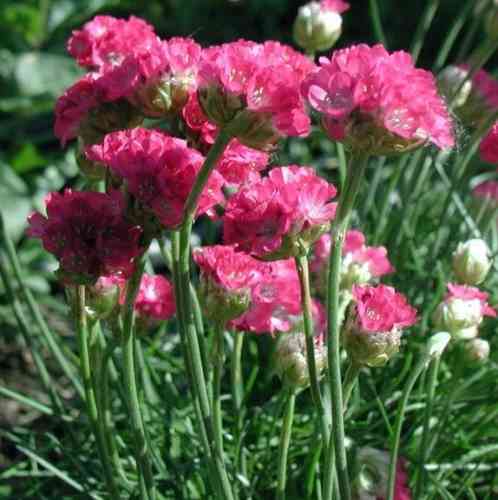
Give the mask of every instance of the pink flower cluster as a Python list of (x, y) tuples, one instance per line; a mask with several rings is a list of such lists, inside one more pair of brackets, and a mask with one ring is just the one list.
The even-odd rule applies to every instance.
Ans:
[(243, 187), (228, 200), (223, 218), (224, 226), (224, 239), (226, 244), (235, 244), (241, 249), (259, 257), (268, 259), (289, 257), (295, 254), (294, 244), (312, 244), (324, 231), (329, 223), (335, 217), (336, 205), (330, 201), (336, 194), (336, 188), (316, 175), (312, 168), (292, 166), (271, 169), (268, 176), (255, 183)]
[[(148, 209), (154, 213), (163, 226), (170, 229), (178, 226), (182, 220), (184, 205), (204, 160), (203, 156), (195, 150), (187, 147), (185, 141), (171, 137), (159, 131), (138, 128), (107, 134), (101, 144), (92, 146), (87, 149), (87, 158), (105, 164), (117, 175), (125, 179), (128, 190)], [(214, 206), (224, 200), (221, 190), (223, 179), (218, 173), (214, 171), (200, 199), (197, 214), (211, 213)]]
[(299, 90), (302, 79), (314, 69), (313, 63), (303, 55), (284, 45), (271, 41), (260, 44), (244, 40), (240, 40), (204, 50), (199, 69), (199, 95), (202, 106), (209, 119), (219, 126), (223, 126), (232, 121), (238, 113), (244, 110), (254, 113), (255, 119), (247, 117), (240, 130), (234, 132), (241, 141), (247, 141), (248, 133), (258, 135), (262, 129), (270, 127), (276, 135), (304, 136), (310, 132), (310, 122)]
[(361, 286), (355, 285), (352, 292), (355, 303), (356, 320), (361, 330), (367, 333), (381, 333), (390, 332), (411, 326), (417, 321), (417, 313), (415, 309), (408, 304), (404, 296), (391, 287), (383, 285), (379, 285), (375, 287), (369, 286)]
[[(351, 266), (359, 266), (364, 269), (364, 274), (367, 282), (371, 278), (379, 278), (384, 275), (394, 272), (394, 269), (387, 256), (387, 249), (384, 247), (372, 247), (366, 245), (366, 239), (363, 233), (357, 230), (349, 230), (346, 235), (343, 250), (343, 268), (342, 273), (345, 275), (352, 272)], [(331, 238), (329, 234), (324, 234), (317, 242), (314, 248), (314, 256), (311, 267), (312, 271), (319, 274), (323, 274), (329, 260), (331, 249)]]
[[(183, 107), (190, 93), (195, 92), (197, 85), (197, 68), (201, 55), (201, 47), (191, 39), (173, 38), (167, 41), (160, 40), (154, 32), (152, 27), (144, 21), (132, 16), (128, 21), (107, 16), (97, 16), (80, 30), (74, 32), (68, 44), (68, 51), (83, 66), (92, 70), (64, 93), (59, 99), (56, 106), (55, 133), (64, 143), (78, 135), (83, 122), (92, 111), (107, 103), (128, 99), (145, 116), (154, 116), (164, 114), (168, 107)], [(120, 128), (128, 124), (122, 123), (113, 128), (107, 128), (104, 132)], [(158, 87), (162, 87), (162, 94), (156, 91)]]
[[(302, 86), (303, 95), (314, 109), (321, 113), (323, 125), (332, 139), (340, 141), (349, 141), (357, 147), (369, 148), (373, 152), (385, 148), (385, 135), (389, 134), (414, 144), (426, 142), (431, 142), (441, 148), (451, 148), (454, 144), (454, 139), (451, 120), (443, 100), (438, 94), (434, 77), (430, 72), (415, 68), (412, 58), (408, 53), (400, 51), (389, 54), (382, 45), (370, 46), (362, 44), (335, 51), (330, 59), (320, 58), (321, 67), (305, 80)], [(396, 150), (396, 141), (390, 141)], [(378, 138), (380, 145), (374, 144)]]
[(497, 317), (497, 312), (488, 303), (488, 294), (475, 287), (465, 285), (461, 285), (449, 283), (447, 286), (449, 291), (445, 297), (445, 302), (449, 302), (455, 299), (460, 299), (461, 301), (468, 302), (478, 301), (480, 304), (480, 312), (481, 316)]
[(67, 189), (64, 194), (52, 193), (46, 198), (46, 217), (37, 212), (32, 214), (28, 220), (30, 227), (27, 234), (41, 239), (46, 250), (56, 256), (60, 263), (60, 268), (64, 282), (74, 284), (96, 281), (100, 276), (116, 273), (125, 276), (130, 275), (134, 267), (134, 259), (144, 251), (140, 246), (141, 228), (126, 221), (124, 216), (125, 202), (120, 192), (114, 191), (109, 194), (90, 192), (74, 192)]
[(479, 148), (480, 156), (483, 161), (489, 163), (498, 165), (498, 122), (493, 125), (493, 126), (485, 137), (481, 142)]

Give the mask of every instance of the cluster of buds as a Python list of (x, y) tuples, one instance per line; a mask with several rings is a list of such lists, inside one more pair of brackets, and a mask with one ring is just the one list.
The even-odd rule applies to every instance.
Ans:
[(384, 365), (399, 350), (401, 337), (402, 329), (413, 325), (417, 321), (416, 310), (408, 304), (405, 297), (393, 288), (384, 285), (372, 286), (362, 286), (354, 285), (352, 291), (353, 301), (349, 310), (349, 315), (342, 333), (344, 347), (353, 363), (360, 366), (364, 365), (374, 367)]

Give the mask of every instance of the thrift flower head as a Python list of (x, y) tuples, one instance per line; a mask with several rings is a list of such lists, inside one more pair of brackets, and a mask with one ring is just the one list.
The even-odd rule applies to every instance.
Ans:
[[(307, 387), (310, 382), (310, 378), (306, 352), (306, 339), (304, 333), (300, 332), (284, 333), (278, 336), (277, 343), (273, 359), (274, 364), (277, 374), (281, 379), (284, 385), (291, 387)], [(324, 344), (323, 335), (318, 335), (314, 337), (314, 351), (317, 374), (320, 376), (327, 364), (327, 349)]]
[(401, 333), (402, 329), (413, 325), (417, 319), (415, 309), (408, 304), (404, 296), (394, 290), (394, 288), (383, 285), (379, 285), (375, 287), (354, 285), (352, 291), (353, 303), (350, 309), (350, 315), (344, 333), (344, 346), (353, 360), (360, 365), (377, 366), (385, 364), (399, 349)]
[(457, 338), (475, 338), (478, 334), (478, 327), (485, 316), (496, 317), (496, 311), (487, 303), (488, 294), (474, 287), (464, 285), (450, 284), (448, 286), (448, 292), (443, 302), (439, 305), (434, 314), (433, 319), (437, 326), (449, 332)]
[(225, 323), (238, 317), (248, 310), (251, 300), (251, 291), (257, 283), (269, 269), (266, 265), (243, 252), (237, 252), (233, 246), (218, 245), (198, 248), (194, 251), (194, 260), (201, 270), (201, 298), (206, 315), (216, 321)]
[(152, 322), (170, 319), (175, 313), (176, 309), (175, 299), (172, 285), (168, 279), (163, 276), (157, 275), (152, 275), (144, 274), (141, 280), (139, 290), (136, 298), (134, 307), (137, 314), (138, 318), (147, 323)]
[(498, 165), (498, 122), (496, 122), (486, 136), (481, 142), (479, 148), (480, 158), (485, 162)]
[[(204, 159), (200, 153), (187, 147), (185, 141), (171, 137), (159, 131), (138, 128), (106, 134), (103, 143), (88, 148), (87, 155), (92, 160), (100, 162), (107, 166), (117, 175), (125, 180), (129, 191), (140, 201), (145, 208), (154, 214), (163, 226), (170, 229), (178, 226), (182, 221), (184, 206)], [(221, 190), (223, 179), (214, 171), (200, 199), (197, 214), (211, 213), (212, 208), (224, 199)]]
[(56, 256), (60, 264), (60, 273), (63, 281), (69, 284), (78, 284), (95, 282), (100, 276), (117, 273), (126, 276), (133, 271), (135, 258), (142, 252), (139, 242), (142, 231), (140, 227), (132, 225), (125, 220), (124, 213), (125, 204), (122, 194), (116, 191), (109, 194), (90, 192), (78, 192), (66, 190), (64, 194), (50, 193), (45, 200), (47, 215), (44, 216), (37, 212), (32, 214), (28, 220), (30, 227), (27, 234), (41, 239), (46, 250)]
[(322, 51), (326, 50), (332, 47), (340, 36), (342, 29), (342, 18), (341, 13), (349, 9), (349, 4), (340, 0), (322, 0), (321, 2), (311, 1), (300, 8), (294, 24), (294, 38), (297, 44), (309, 52)]
[(335, 215), (336, 204), (331, 202), (336, 193), (335, 187), (316, 175), (312, 168), (293, 166), (276, 168), (270, 171), (269, 176), (256, 183), (244, 186), (228, 200), (223, 220), (224, 224), (224, 239), (227, 244), (235, 244), (240, 248), (258, 257), (269, 260), (279, 259), (297, 255), (302, 251), (303, 246), (309, 248), (324, 232)]
[[(365, 284), (384, 275), (394, 272), (394, 269), (387, 256), (387, 249), (384, 247), (371, 247), (366, 245), (366, 240), (364, 235), (361, 231), (355, 230), (349, 230), (346, 235), (343, 247), (343, 253), (341, 273), (341, 287), (345, 289), (351, 289), (354, 284)], [(323, 234), (314, 246), (314, 256), (311, 268), (318, 278), (318, 288), (323, 288), (321, 281), (326, 277), (331, 248), (331, 238), (329, 234)]]
[(281, 136), (306, 136), (310, 130), (310, 123), (299, 90), (303, 77), (315, 67), (305, 56), (278, 42), (268, 42), (261, 44), (243, 40), (205, 49), (200, 64), (199, 75), (200, 79), (198, 96), (202, 107), (209, 120), (221, 127), (227, 126), (230, 132), (244, 144), (257, 149), (270, 149)]
[(401, 51), (390, 54), (380, 44), (373, 47), (362, 44), (335, 51), (330, 59), (320, 58), (321, 67), (307, 77), (302, 86), (303, 95), (312, 107), (321, 114), (323, 126), (332, 139), (347, 143), (356, 150), (374, 154), (385, 154), (401, 152), (427, 142), (431, 142), (440, 148), (451, 148), (454, 144), (452, 125), (446, 106), (442, 98), (438, 95), (434, 77), (430, 72), (415, 68), (410, 55)]
[(491, 266), (490, 253), (490, 249), (484, 240), (480, 239), (472, 239), (462, 243), (460, 243), (453, 255), (453, 269), (455, 274), (460, 282), (469, 285), (477, 285), (484, 281), (488, 273)]

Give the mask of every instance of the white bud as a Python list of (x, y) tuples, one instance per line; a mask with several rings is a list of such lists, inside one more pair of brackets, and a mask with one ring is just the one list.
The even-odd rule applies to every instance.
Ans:
[(460, 243), (453, 255), (453, 270), (459, 281), (468, 285), (478, 285), (485, 279), (491, 266), (490, 253), (489, 247), (483, 239), (472, 239), (462, 243)]
[(451, 339), (451, 335), (447, 332), (439, 332), (431, 336), (427, 344), (427, 351), (428, 355), (432, 358), (436, 358), (440, 357), (446, 348), (448, 344)]
[(297, 44), (309, 52), (324, 51), (332, 47), (335, 43), (341, 34), (342, 28), (342, 17), (339, 13), (328, 10), (322, 8), (318, 2), (312, 1), (299, 9), (294, 25), (294, 38)]
[(468, 300), (457, 298), (450, 298), (439, 305), (434, 314), (433, 320), (437, 326), (460, 338), (463, 336), (474, 334), (471, 332), (482, 322), (482, 306), (479, 299), (472, 299)]
[(471, 361), (476, 362), (482, 362), (488, 359), (490, 354), (490, 347), (489, 342), (483, 339), (478, 338), (474, 338), (465, 343), (465, 350), (467, 358)]

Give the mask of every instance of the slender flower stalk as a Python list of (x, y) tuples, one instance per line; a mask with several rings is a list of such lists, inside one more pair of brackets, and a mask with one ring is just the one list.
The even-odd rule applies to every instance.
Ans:
[(137, 263), (136, 268), (128, 283), (124, 308), (123, 328), (122, 335), (123, 367), (125, 382), (125, 390), (127, 391), (128, 409), (130, 413), (135, 445), (135, 457), (140, 471), (140, 475), (143, 479), (146, 491), (146, 495), (142, 500), (154, 500), (155, 496), (155, 488), (152, 469), (138, 393), (136, 372), (135, 365), (135, 331), (134, 326), (135, 320), (134, 305), (139, 289), (141, 279), (144, 269), (144, 262), (142, 261)]
[(185, 204), (183, 222), (180, 231), (178, 270), (176, 274), (177, 286), (180, 297), (179, 301), (180, 309), (179, 319), (184, 332), (187, 349), (191, 356), (192, 382), (195, 387), (202, 416), (206, 428), (206, 432), (212, 456), (215, 457), (215, 469), (218, 479), (223, 491), (223, 498), (229, 500), (233, 499), (232, 488), (230, 484), (222, 456), (217, 453), (214, 447), (215, 436), (212, 410), (209, 398), (199, 341), (196, 331), (190, 290), (191, 283), (190, 278), (190, 239), (195, 215), (200, 197), (218, 160), (223, 153), (231, 139), (231, 134), (225, 130), (220, 130), (215, 143), (210, 150), (202, 167), (196, 179), (195, 183)]
[(285, 500), (286, 496), (287, 464), (288, 454), (293, 424), (296, 393), (294, 388), (289, 388), (288, 391), (283, 424), (279, 447), (278, 470), (277, 500)]
[(213, 417), (215, 437), (216, 447), (217, 453), (222, 457), (224, 456), (223, 445), (223, 428), (221, 402), (221, 386), (223, 374), (223, 367), (225, 358), (224, 337), (224, 325), (216, 324), (214, 330), (214, 338), (213, 361), (214, 368), (213, 372)]
[(310, 284), (308, 256), (305, 254), (295, 258), (300, 281), (302, 306), (305, 338), (306, 338), (306, 353), (312, 397), (318, 414), (322, 436), (325, 442), (328, 442), (330, 433), (325, 414), (320, 388), (316, 363), (315, 352), (315, 340), (312, 312), (312, 306)]
[(357, 380), (361, 367), (358, 363), (351, 362), (348, 367), (345, 376), (343, 384), (343, 389), (344, 411), (347, 411), (348, 404), (354, 388), (356, 384)]
[[(342, 389), (340, 363), (340, 306), (339, 301), (340, 275), (342, 260), (342, 248), (354, 205), (368, 161), (368, 156), (361, 156), (356, 159), (353, 157), (350, 164), (346, 184), (339, 201), (338, 211), (332, 227), (332, 247), (330, 256), (327, 297), (328, 325), (328, 370), (331, 395), (331, 406), (333, 423), (328, 450), (329, 455), (334, 450), (337, 472), (337, 476), (342, 500), (350, 500), (351, 496), (350, 484), (347, 467), (347, 460), (344, 439), (344, 412)], [(331, 477), (331, 470), (326, 473)], [(333, 463), (330, 457), (327, 462)]]
[(119, 490), (116, 484), (107, 447), (107, 443), (100, 424), (96, 396), (92, 379), (92, 372), (89, 347), (89, 334), (85, 302), (85, 286), (77, 286), (76, 293), (75, 314), (77, 334), (79, 346), (81, 374), (83, 381), (85, 392), (85, 399), (88, 415), (97, 444), (97, 446), (104, 471), (105, 478), (109, 492), (113, 498), (120, 498)]

